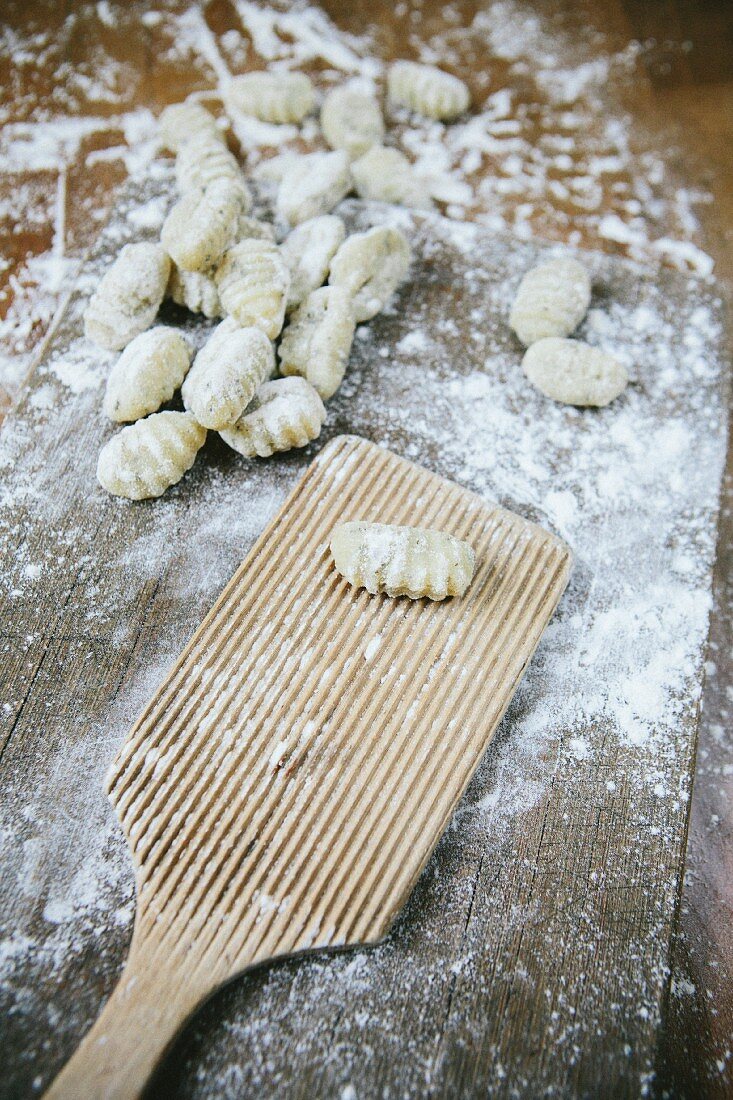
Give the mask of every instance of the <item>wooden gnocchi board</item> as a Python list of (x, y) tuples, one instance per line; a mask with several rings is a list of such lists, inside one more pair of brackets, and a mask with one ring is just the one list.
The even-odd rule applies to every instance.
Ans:
[[(505, 320), (521, 272), (558, 249), (433, 216), (350, 202), (342, 212), (353, 229), (389, 220), (407, 231), (415, 254), (411, 274), (389, 309), (359, 331), (344, 386), (330, 403), (322, 439), (301, 453), (246, 463), (211, 436), (192, 471), (160, 501), (132, 504), (108, 498), (93, 481), (98, 448), (112, 430), (100, 414), (103, 382), (110, 360), (82, 340), (81, 307), (102, 271), (125, 242), (154, 235), (174, 191), (168, 168), (160, 164), (144, 182), (128, 186), (66, 303), (22, 400), (0, 432), (0, 750), (0, 988), (4, 1065), (0, 1094), (15, 1097), (44, 1089), (72, 1055), (114, 989), (128, 953), (134, 913), (134, 883), (128, 848), (104, 791), (104, 777), (132, 724), (243, 560), (317, 454), (343, 434), (359, 435), (558, 534), (573, 548), (574, 566), (565, 596), (455, 814), (386, 941), (368, 950), (310, 953), (247, 971), (196, 1014), (159, 1071), (153, 1094), (214, 1099), (247, 1095), (267, 1097), (593, 1095), (602, 1079), (613, 1094), (635, 1096), (651, 1075), (669, 984), (669, 947), (680, 895), (725, 434), (720, 308), (715, 290), (666, 271), (648, 272), (605, 255), (585, 255), (595, 280), (592, 309), (580, 335), (619, 352), (633, 379), (627, 393), (605, 411), (573, 411), (544, 400), (521, 377), (521, 352)], [(420, 864), (407, 842), (403, 870), (355, 918), (352, 932), (369, 937), (387, 924), (392, 903)], [(390, 654), (386, 632), (369, 619), (359, 629), (383, 633), (366, 660), (353, 637), (354, 660), (368, 677)], [(286, 729), (270, 747), (273, 783), (286, 784)], [(162, 315), (201, 341), (208, 327), (167, 306)], [(380, 614), (418, 615), (402, 602)], [(349, 613), (370, 600), (345, 593)], [(325, 637), (306, 661), (326, 659)], [(447, 814), (449, 787), (434, 790)]]
[[(50, 1097), (138, 1096), (161, 1054), (192, 1010), (219, 986), (255, 963), (305, 949), (375, 942), (385, 935), (455, 809), (503, 714), (568, 581), (571, 557), (565, 545), (550, 533), (364, 440), (339, 436), (323, 450), (257, 542), (126, 739), (108, 777), (108, 789), (129, 843), (137, 870), (137, 914), (130, 957), (119, 985), (92, 1031), (51, 1090)], [(476, 574), (464, 598), (444, 601), (393, 599), (352, 589), (334, 570), (327, 542), (336, 524), (355, 519), (438, 528), (470, 542), (477, 556)]]

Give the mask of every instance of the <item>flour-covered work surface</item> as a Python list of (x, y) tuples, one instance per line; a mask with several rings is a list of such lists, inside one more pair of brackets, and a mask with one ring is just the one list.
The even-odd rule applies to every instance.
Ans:
[[(576, 562), (568, 590), (494, 742), (390, 938), (376, 949), (283, 962), (239, 980), (198, 1014), (161, 1070), (158, 1088), (178, 1096), (359, 1096), (592, 1093), (602, 1075), (610, 1093), (643, 1091), (651, 1073), (667, 975), (669, 937), (680, 884), (707, 620), (720, 476), (725, 452), (719, 307), (710, 289), (673, 272), (649, 273), (606, 256), (586, 254), (594, 292), (577, 337), (613, 355), (629, 374), (629, 387), (605, 409), (576, 409), (543, 397), (522, 372), (523, 348), (507, 321), (520, 278), (532, 265), (568, 250), (515, 240), (433, 215), (346, 202), (339, 210), (351, 232), (384, 223), (403, 229), (413, 249), (412, 268), (385, 311), (357, 332), (347, 372), (316, 444), (271, 459), (245, 459), (211, 436), (184, 480), (156, 502), (135, 503), (109, 498), (94, 479), (99, 442), (114, 431), (102, 413), (104, 382), (115, 356), (92, 347), (82, 334), (81, 312), (101, 273), (127, 241), (156, 236), (174, 195), (170, 169), (161, 162), (143, 187), (130, 185), (89, 263), (26, 397), (2, 432), (3, 701), (1, 943), (5, 1070), (0, 1090), (10, 1096), (41, 1090), (72, 1052), (114, 984), (126, 952), (133, 913), (133, 879), (127, 850), (103, 792), (102, 777), (131, 722), (301, 472), (326, 440), (345, 431), (363, 435), (555, 530), (571, 545)], [(212, 325), (166, 304), (158, 321), (180, 325), (199, 347)]]

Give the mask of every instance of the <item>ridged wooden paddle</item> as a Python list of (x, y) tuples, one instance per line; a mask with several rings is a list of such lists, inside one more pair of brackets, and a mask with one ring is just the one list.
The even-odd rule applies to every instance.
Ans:
[[(362, 439), (341, 436), (324, 448), (250, 552), (131, 731), (108, 776), (109, 794), (131, 847), (136, 868), (137, 912), (130, 954), (120, 982), (94, 1026), (49, 1091), (53, 1098), (137, 1097), (177, 1030), (206, 996), (252, 964), (311, 948), (376, 942), (385, 935), (442, 833), (494, 732), (567, 582), (571, 559), (567, 546), (546, 531)], [(468, 540), (476, 551), (477, 571), (465, 597), (438, 603), (374, 596), (350, 588), (334, 571), (327, 544), (334, 524), (353, 519), (435, 527)]]

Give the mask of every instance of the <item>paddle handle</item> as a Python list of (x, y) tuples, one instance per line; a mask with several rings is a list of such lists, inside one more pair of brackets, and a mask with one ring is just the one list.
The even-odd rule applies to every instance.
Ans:
[(47, 1100), (132, 1100), (141, 1095), (163, 1054), (200, 999), (201, 995), (179, 990), (162, 967), (147, 964), (143, 957), (131, 954), (121, 978), (94, 1025), (46, 1093)]

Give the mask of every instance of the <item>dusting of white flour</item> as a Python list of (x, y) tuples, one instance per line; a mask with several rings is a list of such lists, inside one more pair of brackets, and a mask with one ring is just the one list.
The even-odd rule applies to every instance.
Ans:
[[(190, 1053), (184, 1094), (217, 1098), (278, 1087), (288, 1069), (278, 1061), (294, 1002), (310, 1021), (305, 1040), (328, 1085), (346, 1088), (369, 1064), (370, 1043), (379, 1041), (398, 1059), (400, 1004), (422, 1002), (425, 1019), (444, 1019), (437, 1007), (452, 989), (444, 1033), (459, 1042), (466, 998), (482, 992), (482, 918), (471, 909), (478, 875), (486, 905), (500, 907), (517, 892), (510, 879), (527, 871), (520, 840), (526, 823), (567, 803), (552, 830), (579, 826), (572, 787), (590, 768), (598, 773), (597, 796), (587, 818), (636, 805), (650, 791), (658, 808), (652, 821), (639, 818), (626, 869), (601, 865), (558, 906), (552, 936), (595, 959), (600, 896), (646, 880), (645, 847), (652, 837), (679, 837), (689, 791), (670, 782), (692, 745), (678, 742), (681, 721), (691, 724), (699, 698), (719, 479), (726, 443), (719, 395), (719, 321), (716, 303), (701, 283), (670, 291), (672, 275), (649, 278), (598, 253), (586, 257), (594, 276), (594, 301), (582, 335), (620, 356), (633, 379), (624, 397), (602, 412), (555, 405), (528, 386), (519, 366), (521, 353), (504, 320), (520, 274), (548, 250), (495, 234), (488, 252), (480, 227), (347, 202), (342, 211), (354, 229), (385, 220), (406, 229), (416, 253), (414, 273), (382, 316), (361, 330), (343, 387), (329, 405), (324, 438), (344, 429), (365, 435), (551, 527), (568, 540), (576, 557), (572, 581), (503, 724), (394, 934), (376, 951), (282, 965), (235, 987), (208, 1010), (207, 1050)], [(75, 530), (66, 484), (48, 483), (47, 440), (71, 439), (81, 423), (97, 438), (105, 366), (96, 350), (76, 337), (79, 311), (99, 269), (127, 238), (153, 235), (173, 183), (164, 166), (122, 203), (41, 370), (26, 414), (9, 420), (0, 439), (1, 484), (0, 525), (10, 606), (33, 606), (34, 587), (52, 576), (59, 591), (73, 592), (67, 656), (82, 669), (114, 647), (130, 666), (114, 702), (86, 696), (82, 671), (73, 717), (49, 713), (39, 730), (33, 785), (3, 790), (3, 898), (12, 899), (12, 919), (1, 929), (2, 987), (18, 1041), (41, 1024), (62, 1053), (97, 1011), (100, 993), (80, 976), (79, 957), (103, 957), (112, 976), (123, 959), (134, 908), (128, 855), (102, 791), (102, 776), (125, 730), (311, 456), (313, 449), (275, 462), (245, 463), (214, 443), (184, 482), (151, 508), (110, 500), (94, 485), (92, 445), (68, 459), (89, 466), (85, 504), (102, 523)], [(666, 971), (666, 944), (655, 933), (674, 904), (678, 869), (673, 861), (656, 869), (659, 910), (630, 949), (634, 961), (613, 997), (619, 1021), (632, 1012), (654, 1027)], [(547, 1042), (564, 1059), (609, 1008), (602, 972), (596, 982), (550, 994)], [(441, 1080), (441, 1064), (431, 1062), (436, 1040), (415, 1038), (401, 1077), (407, 1094)], [(6, 722), (13, 724), (49, 627), (40, 623), (12, 649), (27, 671), (16, 678), (18, 696), (6, 699)], [(360, 1041), (335, 1057), (329, 1049), (330, 1022), (348, 1004)], [(502, 913), (509, 937), (541, 917), (532, 901)], [(146, 628), (145, 608), (162, 599), (169, 629)], [(40, 521), (45, 535), (31, 561), (24, 533)], [(466, 926), (461, 944), (443, 943), (445, 928)], [(122, 528), (128, 550), (120, 560), (109, 541)], [(517, 988), (534, 979), (509, 970), (500, 978)], [(363, 660), (373, 659), (382, 640), (376, 635), (365, 645)], [(187, 325), (198, 344), (208, 327), (192, 319)], [(271, 752), (276, 764), (285, 732), (274, 731)], [(468, 333), (454, 321), (459, 308), (471, 322)], [(60, 991), (72, 981), (73, 1010)], [(54, 788), (53, 814), (42, 792)]]
[[(462, 1032), (466, 1001), (484, 994), (482, 916), (472, 908), (479, 875), (487, 905), (502, 906), (507, 875), (528, 884), (538, 864), (522, 850), (522, 834), (551, 803), (572, 809), (573, 779), (591, 767), (598, 772), (598, 800), (586, 808), (590, 824), (652, 791), (659, 807), (652, 821), (638, 817), (625, 879), (607, 879), (602, 859), (559, 900), (553, 934), (593, 965), (604, 945), (597, 898), (642, 882), (648, 837), (678, 837), (689, 790), (670, 785), (682, 752), (677, 731), (696, 711), (709, 603), (709, 571), (724, 434), (717, 392), (719, 320), (709, 293), (692, 280), (683, 310), (640, 268), (622, 273), (600, 254), (590, 257), (597, 285), (583, 336), (620, 356), (633, 380), (625, 396), (602, 414), (553, 405), (524, 385), (515, 344), (503, 321), (520, 274), (544, 251), (532, 238), (566, 240), (708, 276), (713, 265), (700, 247), (696, 208), (708, 195), (673, 185), (662, 154), (636, 130), (614, 98), (614, 88), (635, 77), (641, 46), (605, 54), (597, 40), (573, 39), (514, 0), (496, 0), (466, 26), (461, 13), (447, 5), (444, 26), (427, 40), (415, 5), (399, 4), (416, 57), (460, 69), (472, 52), (487, 59), (473, 115), (449, 127), (396, 114), (389, 137), (413, 159), (443, 211), (496, 232), (489, 254), (478, 250), (475, 228), (440, 221), (416, 228), (401, 210), (369, 215), (407, 226), (429, 279), (446, 280), (440, 314), (413, 280), (383, 317), (359, 330), (349, 374), (330, 408), (324, 437), (345, 429), (365, 435), (557, 530), (577, 556), (572, 582), (498, 735), (390, 940), (375, 950), (282, 964), (235, 986), (207, 1009), (207, 1045), (181, 1061), (179, 1095), (233, 1097), (277, 1089), (289, 1076), (283, 1060), (295, 1006), (310, 1023), (297, 1054), (322, 1072), (322, 1093), (358, 1097), (366, 1070), (384, 1058), (400, 1065), (405, 1095), (440, 1086), (443, 1065), (432, 1060), (436, 1036), (405, 1038), (398, 1028), (407, 1005), (444, 1029), (444, 1047), (472, 1048), (482, 1037)], [(127, 728), (312, 454), (247, 466), (214, 446), (181, 487), (147, 511), (108, 501), (94, 488), (90, 452), (68, 458), (89, 465), (89, 508), (112, 517), (108, 527), (75, 529), (67, 485), (48, 481), (43, 454), (78, 423), (100, 425), (101, 390), (109, 359), (63, 329), (21, 417), (7, 422), (0, 444), (0, 536), (4, 597), (27, 609), (48, 577), (74, 601), (57, 656), (80, 670), (73, 714), (35, 714), (36, 742), (26, 740), (30, 788), (1, 790), (0, 992), (15, 1044), (29, 1051), (16, 1090), (40, 1092), (48, 1083), (31, 1070), (39, 1043), (65, 1055), (99, 1008), (100, 987), (79, 977), (82, 957), (113, 975), (123, 961), (135, 906), (129, 856), (102, 790), (102, 777)], [(21, 205), (40, 243), (28, 262), (0, 274), (14, 301), (0, 323), (0, 385), (16, 393), (39, 340), (106, 214), (110, 188), (128, 174), (148, 184), (117, 209), (103, 256), (85, 270), (71, 323), (111, 252), (129, 237), (156, 236), (170, 198), (169, 171), (155, 156), (154, 116), (137, 102), (134, 73), (101, 43), (119, 7), (102, 2), (67, 16), (58, 32), (0, 30), (0, 52), (22, 72), (28, 111), (0, 133), (0, 173), (18, 182), (15, 202), (0, 207), (0, 226), (10, 225)], [(202, 100), (215, 106), (232, 73), (265, 62), (312, 72), (321, 91), (348, 76), (381, 89), (385, 71), (376, 36), (343, 34), (320, 10), (303, 4), (263, 7), (238, 0), (230, 29), (215, 34), (205, 5), (161, 5), (141, 19), (160, 39), (159, 66), (190, 70)], [(653, 933), (674, 903), (678, 867), (656, 868), (660, 910), (630, 947), (625, 986), (611, 973), (547, 996), (547, 1049), (570, 1062), (613, 1002), (614, 1024), (633, 1017), (655, 1022), (667, 955)], [(234, 131), (251, 170), (276, 151), (322, 147), (312, 121), (300, 132), (235, 118)], [(7, 643), (19, 695), (2, 699), (1, 724), (12, 729), (54, 624), (36, 621), (32, 631)], [(124, 654), (129, 670), (112, 702), (88, 692), (84, 672), (113, 649)], [(97, 28), (97, 52), (72, 68), (61, 56), (80, 19)], [(538, 914), (532, 901), (501, 912), (507, 940), (519, 939)], [(500, 969), (496, 980), (517, 995), (536, 991), (537, 973)], [(40, 106), (33, 90), (33, 72), (49, 64), (57, 74), (54, 95)], [(152, 599), (164, 599), (170, 629), (147, 634), (143, 612)], [(115, 530), (125, 530), (129, 550), (107, 573), (99, 568)], [(80, 173), (89, 165), (109, 173), (91, 193), (77, 194)], [(354, 1040), (332, 1045), (333, 1022), (347, 1013)], [(40, 520), (46, 535), (29, 561), (25, 535)], [(507, 1076), (496, 1031), (491, 1061), (497, 1082)], [(459, 308), (472, 322), (469, 341), (453, 319)], [(461, 943), (446, 942), (446, 928), (466, 927)], [(376, 635), (362, 652), (369, 663), (382, 642)], [(639, 1091), (647, 1089), (651, 1066), (641, 1066)], [(190, 323), (198, 342), (206, 327)]]

